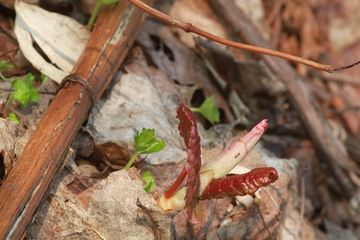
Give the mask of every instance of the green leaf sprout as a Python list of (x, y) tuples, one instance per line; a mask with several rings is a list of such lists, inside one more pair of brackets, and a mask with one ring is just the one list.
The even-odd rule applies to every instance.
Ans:
[(96, 4), (92, 12), (89, 20), (87, 26), (89, 30), (92, 30), (93, 26), (100, 9), (102, 5), (109, 5), (117, 2), (120, 0), (96, 0)]
[(132, 166), (136, 159), (140, 154), (149, 154), (153, 153), (158, 152), (164, 149), (166, 145), (165, 141), (160, 139), (155, 138), (155, 130), (153, 129), (149, 129), (143, 128), (141, 132), (136, 133), (135, 137), (134, 138), (135, 148), (135, 152), (131, 157), (125, 168), (127, 170)]
[(218, 123), (220, 120), (220, 112), (216, 105), (215, 101), (214, 96), (211, 96), (207, 98), (206, 99), (199, 108), (192, 108), (190, 109), (194, 112), (197, 112), (201, 114), (204, 117), (212, 124)]
[(49, 80), (49, 77), (46, 75), (42, 73), (41, 74), (40, 80), (41, 84), (41, 85), (45, 83)]
[(156, 139), (155, 136), (155, 130), (153, 129), (147, 129), (143, 128), (141, 132), (136, 134), (134, 139), (135, 141), (135, 148), (137, 152), (145, 153), (148, 154), (160, 151), (164, 148), (166, 144), (163, 140)]
[(1, 73), (3, 71), (4, 71), (8, 70), (14, 67), (14, 65), (13, 65), (7, 61), (5, 60), (0, 60), (0, 78), (1, 79), (5, 81), (8, 79)]
[(38, 90), (34, 86), (33, 84), (34, 80), (34, 76), (30, 73), (28, 73), (25, 78), (25, 80), (18, 78), (12, 82), (12, 86), (14, 90), (14, 91), (9, 99), (14, 100), (21, 104), (21, 105), (25, 107), (29, 105), (31, 103), (37, 103), (40, 99)]
[(142, 176), (142, 180), (145, 182), (144, 190), (148, 193), (152, 192), (154, 190), (155, 186), (154, 177), (150, 171), (145, 171)]
[(20, 124), (20, 120), (19, 119), (16, 115), (15, 113), (11, 112), (10, 112), (8, 116), (8, 120), (9, 120), (15, 123), (16, 124)]

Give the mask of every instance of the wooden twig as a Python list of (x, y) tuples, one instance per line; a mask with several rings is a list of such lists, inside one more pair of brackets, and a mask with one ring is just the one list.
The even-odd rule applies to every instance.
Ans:
[[(87, 116), (92, 103), (88, 88), (92, 89), (97, 100), (107, 87), (113, 76), (123, 61), (144, 19), (144, 14), (126, 1), (120, 1), (117, 5), (104, 8), (86, 47), (72, 72), (73, 76), (77, 76), (86, 81), (87, 89), (81, 83), (69, 81), (62, 87), (49, 106), (31, 137), (22, 154), (0, 188), (0, 239), (20, 239), (35, 210), (46, 191), (55, 173), (62, 164), (62, 159), (80, 127)], [(151, 5), (153, 0), (145, 1)]]
[(330, 65), (323, 64), (297, 56), (270, 49), (270, 46), (265, 48), (255, 46), (251, 44), (246, 44), (233, 41), (223, 38), (217, 36), (203, 30), (189, 23), (182, 22), (175, 19), (168, 15), (153, 8), (140, 0), (127, 0), (150, 15), (169, 25), (171, 25), (181, 29), (187, 32), (191, 32), (206, 38), (217, 42), (227, 46), (244, 50), (255, 53), (263, 54), (280, 58), (285, 59), (292, 62), (299, 63), (303, 64), (322, 71), (331, 72), (345, 69), (350, 68), (360, 63), (360, 61), (349, 65), (344, 67), (334, 67)]
[[(303, 79), (287, 62), (261, 54), (261, 57), (270, 70), (282, 81), (287, 88), (290, 99), (297, 110), (304, 124), (318, 151), (324, 159), (328, 167), (343, 191), (344, 196), (351, 197), (355, 190), (354, 186), (346, 172), (354, 172), (359, 173), (360, 171), (356, 165), (349, 157), (345, 147), (332, 133), (325, 123), (326, 121), (306, 87)], [(233, 1), (221, 0), (209, 0), (215, 12), (221, 16), (230, 28), (236, 32), (241, 39), (248, 43), (260, 46), (269, 47), (269, 44), (256, 29), (240, 8), (237, 7)]]
[(161, 240), (162, 238), (161, 234), (161, 230), (160, 230), (158, 225), (156, 221), (153, 217), (150, 209), (146, 208), (140, 201), (138, 197), (136, 204), (139, 208), (143, 210), (144, 213), (148, 216), (150, 223), (151, 228), (153, 232), (154, 238), (156, 240)]

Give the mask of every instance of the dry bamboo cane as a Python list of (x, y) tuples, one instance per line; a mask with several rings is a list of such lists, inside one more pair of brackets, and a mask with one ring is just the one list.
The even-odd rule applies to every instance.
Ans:
[[(121, 1), (117, 5), (106, 7), (100, 16), (92, 33), (86, 48), (77, 63), (67, 81), (52, 101), (31, 137), (22, 154), (6, 179), (0, 189), (0, 239), (20, 239), (35, 210), (45, 193), (53, 177), (63, 163), (63, 158), (81, 125), (87, 117), (93, 101), (99, 98), (106, 88), (125, 57), (145, 17), (143, 13), (127, 1)], [(152, 4), (153, 0), (147, 0), (147, 4)]]

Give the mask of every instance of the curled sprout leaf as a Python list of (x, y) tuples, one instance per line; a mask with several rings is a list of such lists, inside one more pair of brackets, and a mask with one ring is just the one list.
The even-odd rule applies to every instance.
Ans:
[(30, 73), (29, 72), (26, 76), (25, 80), (24, 80), (18, 78), (12, 82), (12, 86), (14, 90), (12, 94), (10, 99), (18, 102), (23, 106), (27, 106), (31, 103), (37, 103), (40, 99), (38, 90), (33, 86), (34, 76)]
[(206, 99), (199, 108), (194, 108), (190, 109), (194, 112), (197, 112), (201, 114), (204, 117), (212, 124), (218, 123), (220, 120), (220, 112), (216, 105), (214, 96), (211, 96), (207, 98)]
[(16, 124), (20, 124), (20, 121), (18, 117), (17, 117), (15, 113), (11, 112), (10, 112), (8, 116), (8, 119)]
[(155, 186), (154, 177), (150, 171), (145, 171), (142, 176), (142, 180), (145, 182), (144, 190), (148, 193), (152, 192), (154, 190)]

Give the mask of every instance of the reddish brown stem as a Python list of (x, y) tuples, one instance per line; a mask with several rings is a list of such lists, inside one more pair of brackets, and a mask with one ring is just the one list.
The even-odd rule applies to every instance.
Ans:
[(183, 30), (187, 32), (191, 32), (203, 37), (207, 38), (222, 44), (228, 46), (252, 52), (268, 55), (285, 59), (294, 62), (303, 64), (314, 68), (320, 70), (328, 72), (332, 72), (335, 70), (339, 70), (343, 68), (335, 68), (330, 65), (323, 64), (293, 55), (284, 53), (282, 52), (260, 47), (258, 47), (229, 40), (222, 38), (200, 29), (190, 23), (181, 22), (173, 18), (168, 15), (153, 8), (144, 3), (140, 0), (128, 0), (133, 4), (145, 12), (152, 16), (169, 25), (172, 25)]
[(175, 181), (173, 183), (169, 188), (164, 194), (165, 198), (169, 198), (173, 196), (178, 189), (185, 178), (187, 174), (187, 172), (185, 166), (182, 170), (182, 171)]
[(213, 198), (219, 198), (227, 196), (234, 196), (253, 195), (259, 188), (264, 187), (272, 183), (278, 179), (278, 175), (276, 169), (272, 167), (263, 167), (254, 169), (247, 173), (238, 175), (234, 175), (222, 178), (212, 180), (203, 192), (200, 198), (202, 199)]

